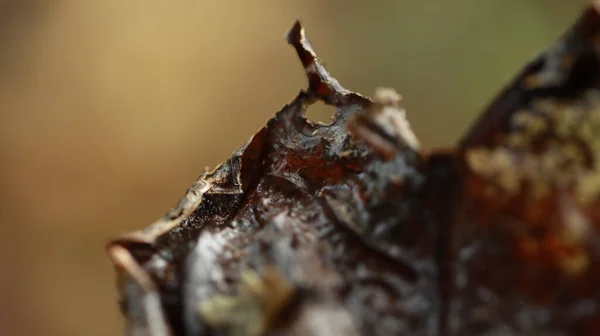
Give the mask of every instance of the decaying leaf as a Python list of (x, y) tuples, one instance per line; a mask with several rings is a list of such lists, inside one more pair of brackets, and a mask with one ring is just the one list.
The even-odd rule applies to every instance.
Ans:
[[(455, 150), (430, 152), (422, 150), (408, 123), (399, 95), (391, 89), (378, 89), (372, 100), (344, 88), (326, 72), (297, 21), (287, 36), (305, 68), (309, 86), (279, 112), (226, 162), (201, 176), (175, 208), (146, 229), (120, 236), (108, 244), (108, 253), (117, 270), (128, 334), (137, 335), (586, 335), (600, 335), (600, 113), (600, 3), (594, 1), (570, 31), (523, 70), (484, 112)], [(314, 124), (302, 115), (307, 107), (318, 100), (337, 107), (331, 125)]]

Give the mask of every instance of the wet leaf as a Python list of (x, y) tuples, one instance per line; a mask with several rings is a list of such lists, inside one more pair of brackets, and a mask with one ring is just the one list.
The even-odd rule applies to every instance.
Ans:
[[(108, 244), (108, 253), (116, 267), (128, 333), (141, 335), (600, 335), (600, 210), (600, 68), (600, 16), (597, 5), (591, 5), (568, 33), (524, 69), (484, 112), (455, 150), (425, 151), (411, 130), (399, 95), (391, 89), (378, 89), (371, 99), (345, 89), (327, 73), (297, 22), (286, 36), (304, 66), (309, 84), (226, 162), (201, 176), (172, 211), (147, 228), (118, 237)], [(308, 106), (319, 100), (336, 108), (331, 125), (313, 123), (303, 115)]]

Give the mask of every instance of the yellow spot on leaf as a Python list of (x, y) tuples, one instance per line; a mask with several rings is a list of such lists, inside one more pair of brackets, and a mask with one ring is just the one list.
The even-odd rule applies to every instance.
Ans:
[(199, 312), (202, 317), (210, 326), (225, 330), (229, 336), (260, 336), (265, 334), (278, 316), (293, 300), (295, 293), (294, 286), (275, 268), (270, 266), (264, 268), (263, 273), (259, 274), (252, 270), (246, 270), (242, 272), (237, 294), (234, 296), (217, 294), (207, 301), (200, 304)]

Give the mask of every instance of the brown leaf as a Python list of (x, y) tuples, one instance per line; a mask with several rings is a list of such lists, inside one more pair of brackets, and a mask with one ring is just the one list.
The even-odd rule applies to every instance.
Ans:
[[(484, 113), (454, 151), (424, 152), (408, 123), (399, 95), (390, 89), (378, 89), (372, 100), (343, 88), (326, 70), (312, 49), (298, 21), (286, 36), (302, 62), (309, 84), (226, 162), (201, 176), (175, 208), (146, 229), (118, 237), (108, 245), (108, 252), (119, 274), (123, 309), (132, 335), (426, 335), (600, 335), (600, 249), (598, 200), (600, 191), (600, 16), (596, 5), (590, 5), (578, 23), (551, 48), (525, 68)], [(318, 99), (337, 108), (330, 126), (313, 123), (303, 115), (307, 107)]]

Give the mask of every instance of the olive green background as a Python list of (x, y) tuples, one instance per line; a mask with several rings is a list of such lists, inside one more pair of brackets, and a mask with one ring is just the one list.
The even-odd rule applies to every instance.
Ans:
[[(586, 0), (462, 0), (330, 1), (102, 0), (90, 1), (43, 0), (0, 0), (0, 247), (0, 335), (119, 335), (123, 324), (116, 303), (113, 270), (105, 256), (104, 245), (114, 234), (143, 227), (164, 213), (207, 166), (216, 165), (253, 134), (277, 110), (292, 99), (306, 83), (295, 53), (282, 38), (297, 16), (302, 18), (314, 47), (331, 72), (345, 87), (370, 95), (376, 86), (392, 86), (402, 93), (413, 128), (426, 147), (451, 146), (498, 90), (531, 58), (557, 38), (581, 12)], [(310, 109), (310, 116), (327, 121), (328, 108)]]

